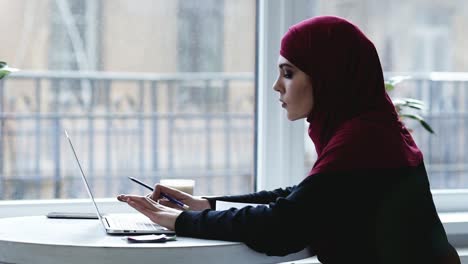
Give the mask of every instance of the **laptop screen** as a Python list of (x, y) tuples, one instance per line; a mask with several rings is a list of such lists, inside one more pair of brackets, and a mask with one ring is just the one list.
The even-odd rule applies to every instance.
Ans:
[(86, 178), (83, 170), (76, 153), (70, 138), (66, 130), (64, 130), (66, 136), (75, 158), (80, 170), (81, 175), (85, 185), (86, 189), (88, 193), (91, 198), (93, 204), (95, 208), (99, 219), (103, 225), (105, 224), (102, 221), (102, 216), (100, 212), (94, 199), (94, 197), (91, 191), (90, 187)]

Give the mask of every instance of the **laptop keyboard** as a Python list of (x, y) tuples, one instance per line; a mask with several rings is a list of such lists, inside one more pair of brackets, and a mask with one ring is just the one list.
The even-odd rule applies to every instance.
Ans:
[(165, 228), (157, 224), (142, 220), (133, 218), (125, 217), (119, 217), (114, 216), (110, 217), (106, 217), (107, 220), (111, 228), (115, 229), (130, 230), (158, 230), (165, 229)]

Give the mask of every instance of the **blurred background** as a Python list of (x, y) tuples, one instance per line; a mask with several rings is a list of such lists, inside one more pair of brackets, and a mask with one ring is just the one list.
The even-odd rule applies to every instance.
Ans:
[[(195, 195), (234, 194), (255, 191), (255, 119), (268, 117), (256, 116), (256, 89), (274, 90), (269, 87), (256, 87), (256, 64), (257, 0), (175, 0), (171, 1), (147, 0), (0, 0), (0, 59), (21, 70), (0, 81), (0, 200), (73, 198), (87, 197), (78, 169), (63, 132), (66, 128), (97, 197), (112, 197), (121, 192), (146, 193), (145, 189), (128, 181), (127, 176), (133, 176), (152, 185), (162, 179), (183, 178), (196, 180)], [(417, 143), (423, 151), (433, 189), (451, 189), (468, 188), (468, 151), (466, 135), (468, 127), (468, 53), (465, 49), (468, 39), (464, 31), (468, 26), (468, 1), (418, 0), (373, 1), (369, 0), (339, 1), (311, 0), (302, 2), (309, 15), (338, 15), (346, 18), (360, 27), (377, 46), (386, 79), (402, 76), (411, 77), (399, 83), (390, 94), (392, 98), (409, 97), (424, 101), (425, 107), (419, 114), (434, 128), (435, 134), (430, 134), (414, 120), (403, 120), (411, 130)], [(313, 165), (316, 155), (305, 128), (304, 133), (305, 158), (304, 177)]]

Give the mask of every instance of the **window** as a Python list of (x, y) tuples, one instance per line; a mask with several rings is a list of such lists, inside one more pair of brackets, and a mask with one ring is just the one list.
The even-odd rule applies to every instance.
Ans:
[[(467, 91), (467, 76), (468, 62), (463, 43), (467, 41), (462, 30), (468, 22), (464, 9), (449, 3), (439, 1), (432, 3), (412, 1), (383, 2), (363, 1), (298, 1), (293, 2), (279, 1), (275, 3), (260, 1), (263, 5), (259, 15), (260, 20), (259, 63), (261, 69), (259, 73), (258, 114), (265, 119), (259, 119), (259, 142), (257, 165), (260, 189), (294, 184), (303, 179), (315, 162), (316, 156), (315, 149), (307, 134), (307, 121), (287, 122), (283, 112), (278, 110), (276, 97), (266, 91), (272, 86), (276, 73), (275, 64), (279, 49), (279, 40), (290, 25), (310, 16), (328, 14), (342, 16), (356, 23), (372, 39), (378, 50), (386, 78), (403, 75), (410, 75), (414, 78), (401, 82), (391, 94), (391, 98), (410, 97), (423, 100), (426, 107), (422, 114), (436, 131), (436, 135), (431, 135), (416, 123), (405, 120), (417, 143), (423, 151), (435, 201), (439, 211), (454, 211), (467, 210), (468, 185), (466, 142), (467, 127), (466, 116), (468, 102)], [(428, 31), (422, 36), (432, 36), (427, 44), (415, 40), (421, 31)], [(429, 51), (424, 53), (414, 53), (423, 46)], [(417, 56), (425, 56), (424, 60)]]
[(97, 197), (114, 197), (117, 193), (128, 192), (144, 194), (146, 190), (128, 180), (126, 176), (133, 176), (151, 184), (167, 178), (187, 178), (196, 180), (195, 194), (213, 195), (254, 191), (254, 163), (255, 57), (256, 1), (245, 0), (232, 2), (220, 0), (182, 1), (123, 0), (119, 1), (72, 0), (42, 1), (27, 0), (14, 2), (0, 12), (2, 48), (0, 58), (21, 71), (0, 82), (0, 200), (87, 198), (78, 169), (63, 133), (65, 128), (70, 135), (82, 164)]
[[(468, 159), (465, 136), (468, 132), (466, 112), (468, 104), (466, 74), (451, 74), (468, 70), (468, 61), (463, 54), (466, 54), (463, 43), (467, 40), (459, 30), (467, 24), (464, 8), (460, 8), (459, 3), (403, 1), (376, 2), (362, 1), (342, 1), (338, 2), (315, 1), (321, 3), (311, 10), (310, 15), (331, 14), (346, 17), (355, 23), (367, 34), (377, 47), (387, 79), (399, 75), (412, 76), (401, 83), (389, 95), (394, 98), (409, 97), (422, 100), (426, 107), (422, 114), (435, 130), (436, 135), (431, 135), (417, 123), (407, 120), (403, 120), (412, 131), (414, 138), (424, 154), (432, 189), (457, 189), (468, 188)], [(306, 171), (309, 170), (315, 160), (315, 152), (312, 145), (306, 152)], [(442, 72), (437, 80), (433, 78), (433, 72)]]
[[(197, 192), (201, 194), (236, 193), (258, 189), (268, 189), (297, 183), (303, 178), (315, 161), (315, 152), (305, 130), (307, 123), (287, 121), (271, 88), (277, 72), (276, 65), (280, 38), (291, 24), (313, 15), (332, 14), (346, 17), (358, 24), (373, 40), (380, 55), (386, 78), (409, 73), (414, 77), (400, 84), (391, 97), (407, 96), (424, 100), (427, 108), (423, 115), (436, 130), (436, 135), (430, 135), (417, 125), (408, 121), (415, 139), (424, 153), (436, 201), (442, 210), (466, 210), (467, 159), (466, 146), (467, 79), (465, 72), (468, 66), (464, 50), (466, 17), (465, 8), (441, 1), (426, 3), (413, 1), (379, 2), (302, 0), (288, 1), (260, 1), (258, 10), (254, 1), (207, 1), (194, 7), (190, 1), (77, 1), (35, 1), (11, 2), (0, 18), (3, 35), (0, 58), (23, 70), (0, 83), (0, 199), (85, 198), (75, 165), (63, 140), (61, 128), (66, 125), (79, 149), (79, 154), (87, 172), (98, 184), (101, 197), (109, 197), (119, 191), (139, 191), (138, 186), (130, 186), (125, 177), (130, 174), (152, 182), (172, 176), (197, 179)], [(61, 47), (58, 43), (52, 44), (52, 30), (62, 31), (61, 35), (70, 38), (64, 26), (53, 29), (51, 19), (60, 19), (58, 2), (68, 2), (68, 13), (74, 18), (89, 64), (96, 68), (75, 72), (75, 68), (52, 68), (50, 54)], [(62, 45), (62, 52), (69, 52), (67, 65), (79, 64), (72, 44)], [(201, 28), (196, 35), (186, 28), (184, 24)], [(258, 49), (254, 49), (257, 21)], [(258, 69), (255, 75), (255, 56), (258, 56)], [(253, 147), (256, 142), (258, 147), (256, 160)], [(201, 61), (202, 56), (210, 59), (210, 63)], [(254, 178), (253, 168), (257, 169), (258, 178)], [(184, 47), (194, 48), (189, 54)], [(255, 77), (259, 88), (255, 93)], [(210, 40), (204, 39), (206, 35), (214, 36)], [(210, 24), (201, 18), (209, 17)], [(203, 54), (197, 57), (192, 52)]]
[[(440, 212), (467, 210), (468, 193), (466, 189), (468, 156), (466, 150), (467, 75), (468, 57), (464, 49), (466, 40), (464, 30), (468, 21), (462, 3), (402, 1), (372, 1), (280, 0), (196, 1), (199, 5), (195, 7), (188, 1), (119, 0), (39, 1), (9, 1), (8, 8), (0, 10), (1, 42), (0, 58), (23, 70), (0, 82), (0, 199), (56, 199), (52, 202), (10, 201), (3, 203), (0, 217), (36, 214), (43, 214), (52, 210), (87, 210), (89, 199), (60, 200), (56, 198), (86, 198), (75, 163), (65, 143), (61, 128), (67, 127), (75, 143), (79, 155), (99, 197), (112, 197), (119, 191), (145, 192), (129, 182), (125, 176), (136, 176), (149, 183), (171, 176), (196, 179), (196, 194), (240, 193), (257, 189), (268, 189), (295, 184), (302, 180), (315, 160), (315, 151), (307, 135), (305, 122), (289, 122), (277, 102), (277, 95), (271, 88), (277, 73), (276, 64), (281, 37), (290, 25), (313, 15), (334, 14), (346, 17), (357, 23), (375, 42), (387, 77), (410, 73), (417, 77), (401, 84), (392, 96), (409, 96), (424, 100), (428, 108), (424, 115), (436, 129), (437, 136), (430, 136), (415, 124), (409, 124), (428, 162), (435, 201)], [(63, 2), (68, 3), (68, 13), (74, 18), (90, 68), (79, 71), (68, 66), (51, 68), (51, 53), (60, 48), (58, 43), (52, 44), (52, 15)], [(421, 6), (431, 6), (430, 16), (439, 16), (437, 34), (415, 34), (411, 29), (416, 13), (420, 13), (418, 21), (425, 21)], [(466, 221), (455, 212), (452, 224), (450, 217), (442, 218), (449, 234), (461, 245), (466, 245)], [(202, 12), (209, 12), (210, 22), (219, 24), (210, 30), (202, 29), (184, 40), (180, 35), (191, 34), (182, 25), (191, 21), (195, 26)], [(63, 45), (61, 52), (68, 52), (66, 65), (78, 65), (73, 45)], [(184, 45), (195, 48), (212, 62), (206, 65), (191, 53), (185, 55)], [(431, 36), (422, 54), (413, 53), (419, 45), (414, 36)], [(124, 208), (113, 200), (107, 203), (101, 199), (106, 212), (122, 212)], [(431, 25), (420, 23), (418, 30), (434, 30)], [(209, 41), (198, 37), (211, 34), (215, 37)], [(62, 26), (62, 36), (71, 38)], [(190, 8), (198, 8), (199, 13), (190, 13)], [(206, 49), (204, 45), (215, 45), (214, 49)], [(432, 157), (444, 157), (440, 163)], [(452, 72), (419, 72), (436, 70)], [(434, 56), (422, 60), (418, 56)], [(257, 50), (255, 46), (256, 32), (258, 37)], [(187, 45), (186, 41), (194, 41), (194, 45)]]

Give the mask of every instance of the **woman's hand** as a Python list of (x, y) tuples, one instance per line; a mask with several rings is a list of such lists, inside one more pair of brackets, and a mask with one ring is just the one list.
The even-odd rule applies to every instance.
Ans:
[(158, 184), (155, 184), (154, 190), (152, 194), (147, 196), (154, 201), (157, 201), (159, 204), (176, 209), (183, 210), (180, 206), (162, 197), (161, 193), (164, 193), (172, 197), (189, 206), (189, 210), (201, 211), (207, 209), (211, 209), (209, 202), (206, 199), (193, 196), (187, 193), (178, 190), (173, 188)]
[(177, 218), (182, 211), (162, 205), (149, 198), (148, 196), (126, 195), (121, 194), (116, 198), (120, 201), (125, 202), (132, 207), (149, 218), (152, 221), (171, 230), (175, 230), (175, 223)]
[(156, 183), (153, 193), (146, 196), (130, 195), (121, 194), (116, 198), (120, 201), (125, 202), (138, 211), (146, 216), (152, 221), (171, 230), (175, 230), (175, 223), (183, 208), (161, 196), (162, 192), (178, 200), (188, 206), (189, 206), (189, 210), (194, 210), (199, 211), (207, 209), (211, 209), (208, 199), (199, 198), (170, 187), (164, 186)]

